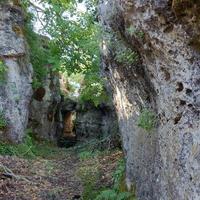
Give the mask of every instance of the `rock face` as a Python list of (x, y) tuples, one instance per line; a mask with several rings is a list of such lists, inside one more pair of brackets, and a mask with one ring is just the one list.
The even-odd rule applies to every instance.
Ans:
[(112, 106), (103, 104), (96, 107), (92, 104), (87, 102), (81, 106), (77, 106), (76, 116), (75, 125), (76, 134), (79, 140), (99, 138), (105, 137), (103, 136), (116, 135), (118, 132), (118, 127), (116, 114), (114, 111)]
[[(137, 196), (140, 200), (176, 200), (191, 199), (198, 200), (200, 196), (200, 136), (199, 132), (200, 126), (200, 89), (200, 55), (199, 28), (200, 24), (199, 15), (200, 6), (198, 1), (156, 0), (158, 1), (129, 0), (103, 1), (100, 4), (100, 19), (104, 28), (104, 39), (102, 45), (102, 72), (108, 78), (109, 82), (113, 89), (113, 95), (119, 121), (119, 125), (123, 140), (123, 144), (127, 162), (127, 184), (129, 188), (136, 186)], [(151, 130), (146, 128), (145, 123), (148, 124), (148, 116), (142, 113), (144, 109), (156, 116), (156, 122), (151, 124)], [(143, 121), (143, 126), (138, 122)]]
[(61, 105), (60, 86), (59, 81), (59, 77), (57, 74), (49, 72), (43, 81), (43, 87), (41, 87), (35, 90), (33, 96), (31, 103), (30, 110), (29, 122), (29, 126), (37, 137), (41, 139), (45, 139), (55, 141), (58, 136), (62, 130), (63, 125), (62, 124), (62, 117), (60, 109)]
[(21, 142), (27, 125), (28, 119), (28, 109), (32, 94), (32, 89), (31, 85), (32, 79), (32, 67), (29, 62), (29, 58), (28, 53), (26, 46), (26, 42), (23, 34), (23, 30), (24, 20), (23, 13), (21, 8), (11, 3), (6, 3), (5, 1), (0, 4), (0, 69), (0, 105), (1, 117), (0, 121), (3, 122), (0, 133), (0, 140), (8, 140), (16, 143)]

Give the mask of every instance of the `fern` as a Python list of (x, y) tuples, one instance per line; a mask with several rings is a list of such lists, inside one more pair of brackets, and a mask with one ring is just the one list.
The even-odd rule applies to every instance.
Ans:
[(128, 192), (118, 192), (114, 190), (110, 189), (111, 190), (106, 190), (101, 192), (95, 199), (96, 200), (128, 200), (131, 196), (132, 195)]

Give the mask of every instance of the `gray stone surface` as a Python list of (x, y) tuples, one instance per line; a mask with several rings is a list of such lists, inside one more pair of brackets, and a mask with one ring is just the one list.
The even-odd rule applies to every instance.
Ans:
[(0, 109), (4, 116), (7, 122), (7, 126), (6, 129), (2, 130), (0, 134), (0, 138), (4, 140), (9, 140), (16, 143), (21, 142), (26, 128), (29, 114), (28, 109), (32, 94), (32, 89), (31, 85), (32, 79), (32, 67), (29, 61), (28, 57), (28, 52), (26, 49), (26, 42), (22, 32), (24, 22), (22, 10), (18, 7), (11, 4), (2, 3), (4, 4), (0, 4), (0, 58), (6, 68), (6, 72), (2, 75), (0, 87)]
[(61, 102), (60, 89), (59, 78), (58, 74), (52, 73), (49, 72), (43, 81), (43, 87), (41, 87), (35, 90), (33, 96), (31, 103), (30, 110), (29, 122), (29, 126), (37, 137), (41, 139), (45, 139), (55, 141), (61, 132), (63, 127), (62, 123), (63, 123), (62, 117), (60, 109), (61, 109)]
[(114, 110), (113, 111), (113, 106), (103, 104), (97, 107), (96, 107), (90, 103), (85, 103), (81, 106), (76, 106), (79, 107), (76, 112), (75, 129), (77, 137), (79, 140), (99, 138), (103, 138), (104, 137), (118, 134), (118, 127), (116, 114)]
[[(127, 172), (127, 184), (129, 187), (136, 186), (138, 200), (200, 200), (200, 164), (199, 160), (200, 150), (200, 122), (199, 113), (200, 109), (199, 92), (200, 84), (199, 80), (200, 68), (200, 54), (190, 44), (195, 35), (199, 35), (199, 22), (195, 12), (184, 13), (184, 6), (183, 6), (181, 18), (172, 8), (172, 1), (166, 0), (153, 1), (135, 0), (119, 0), (113, 1), (109, 0), (100, 2), (100, 19), (106, 32), (102, 46), (102, 72), (108, 78), (109, 82), (113, 89), (114, 101), (118, 115), (120, 131), (123, 138), (123, 144), (127, 162), (126, 166)], [(123, 41), (123, 44), (138, 53), (139, 57), (138, 61), (130, 64), (116, 62), (115, 57), (116, 51), (109, 41), (112, 36), (107, 37), (108, 33), (114, 33), (118, 36), (115, 39), (115, 46)], [(151, 133), (148, 133), (137, 125), (141, 108), (150, 108), (157, 116), (157, 125)], [(132, 35), (127, 31), (131, 26), (133, 31)], [(180, 4), (186, 1), (179, 1)], [(195, 8), (200, 5), (194, 5)]]

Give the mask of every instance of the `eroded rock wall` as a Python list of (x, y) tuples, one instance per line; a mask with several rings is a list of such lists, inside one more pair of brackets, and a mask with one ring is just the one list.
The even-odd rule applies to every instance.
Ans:
[(56, 141), (58, 136), (61, 134), (63, 127), (63, 121), (61, 113), (61, 99), (60, 92), (59, 75), (55, 73), (51, 72), (50, 68), (49, 71), (43, 81), (43, 86), (39, 87), (40, 88), (35, 89), (32, 99), (30, 107), (29, 126), (32, 130), (35, 135), (38, 139), (43, 139), (47, 140)]
[(29, 104), (31, 99), (32, 93), (32, 89), (31, 85), (32, 79), (32, 67), (29, 61), (28, 51), (25, 39), (23, 32), (24, 22), (24, 17), (22, 9), (18, 6), (13, 4), (12, 2), (8, 3), (8, 1), (0, 2), (0, 59), (1, 63), (0, 82), (0, 100), (1, 122), (3, 121), (3, 125), (0, 131), (0, 139), (7, 140), (17, 143), (21, 141), (24, 135), (25, 130), (27, 125), (29, 112)]
[(94, 106), (93, 104), (89, 102), (84, 102), (86, 103), (77, 105), (76, 112), (75, 129), (78, 140), (81, 140), (98, 139), (110, 136), (114, 136), (118, 134), (118, 126), (116, 114), (114, 110), (112, 105), (110, 105), (102, 104), (98, 106)]
[[(113, 97), (118, 116), (120, 130), (123, 138), (123, 145), (127, 160), (126, 169), (127, 184), (129, 188), (136, 186), (137, 195), (138, 199), (145, 200), (180, 200), (191, 199), (198, 200), (200, 196), (200, 136), (199, 132), (200, 126), (199, 110), (200, 112), (199, 88), (200, 60), (198, 32), (199, 28), (199, 2), (185, 0), (181, 1), (161, 0), (154, 1), (130, 0), (100, 1), (100, 19), (104, 29), (104, 39), (102, 45), (102, 72), (108, 79), (108, 83), (113, 87)], [(155, 125), (153, 130), (149, 132), (137, 125), (140, 118), (142, 108), (150, 109), (157, 116)]]

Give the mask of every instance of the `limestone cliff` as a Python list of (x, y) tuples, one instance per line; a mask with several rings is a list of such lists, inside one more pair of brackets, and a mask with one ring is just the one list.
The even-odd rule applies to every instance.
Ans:
[(80, 105), (77, 106), (76, 116), (75, 125), (76, 134), (79, 140), (87, 140), (97, 138), (102, 138), (110, 136), (117, 136), (118, 132), (118, 126), (116, 114), (114, 110), (113, 105), (111, 105), (103, 103), (98, 106), (94, 106), (93, 104), (89, 102), (85, 102), (84, 104)]
[(51, 72), (50, 68), (49, 70), (45, 77), (44, 78), (43, 82), (43, 86), (40, 87), (34, 90), (34, 91), (30, 106), (29, 124), (29, 128), (33, 129), (32, 130), (34, 135), (39, 139), (45, 139), (55, 141), (60, 133), (62, 129), (62, 117), (60, 111), (60, 107), (61, 99), (60, 92), (59, 75), (55, 73)]
[(23, 33), (24, 20), (23, 13), (22, 9), (16, 5), (12, 3), (6, 3), (6, 1), (0, 2), (0, 109), (1, 115), (0, 120), (1, 122), (0, 139), (7, 140), (17, 143), (21, 141), (24, 135), (25, 130), (27, 125), (28, 117), (28, 109), (30, 101), (32, 94), (32, 89), (31, 85), (32, 79), (32, 67), (30, 63), (29, 64), (29, 59), (26, 42)]
[(199, 26), (199, 14), (200, 6), (198, 1), (180, 0), (182, 1), (160, 0), (152, 0), (148, 1), (140, 0), (118, 0), (114, 1), (110, 0), (100, 2), (100, 19), (104, 29), (104, 39), (102, 45), (102, 72), (108, 79), (108, 83), (112, 86), (115, 106), (118, 114), (119, 124), (120, 129), (123, 139), (123, 144), (127, 162), (126, 179), (129, 188), (136, 186), (137, 196), (139, 200), (182, 200), (191, 199), (198, 200), (200, 196), (200, 136), (199, 132), (200, 126), (200, 98), (199, 91), (200, 81)]

